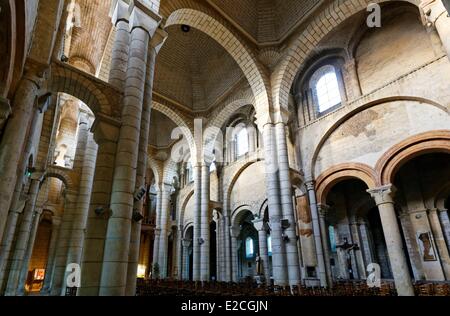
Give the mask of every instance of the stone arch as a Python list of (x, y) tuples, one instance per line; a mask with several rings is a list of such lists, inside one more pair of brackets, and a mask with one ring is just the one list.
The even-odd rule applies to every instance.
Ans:
[(350, 119), (357, 114), (370, 108), (382, 104), (390, 102), (399, 101), (413, 101), (422, 103), (430, 105), (440, 109), (441, 110), (448, 113), (448, 109), (435, 101), (424, 98), (411, 96), (394, 96), (392, 97), (381, 98), (367, 103), (363, 105), (358, 107), (351, 111), (347, 113), (332, 123), (330, 127), (326, 129), (316, 146), (311, 159), (311, 175), (314, 179), (315, 176), (314, 171), (318, 156), (324, 144), (334, 131), (338, 129), (344, 122)]
[(247, 94), (249, 93), (243, 93), (245, 94), (240, 94), (231, 100), (229, 102), (226, 106), (222, 108), (220, 107), (210, 116), (212, 119), (208, 124), (205, 130), (204, 140), (205, 150), (206, 155), (212, 155), (213, 150), (219, 133), (220, 133), (223, 126), (234, 113), (241, 108), (247, 105), (254, 105), (255, 103), (252, 95)]
[(244, 164), (231, 175), (228, 183), (225, 187), (225, 198), (228, 200), (226, 201), (230, 201), (231, 193), (234, 186), (239, 177), (248, 167), (257, 162), (256, 160), (252, 160), (254, 161), (249, 161)]
[(328, 193), (333, 186), (339, 182), (350, 178), (354, 178), (358, 179), (362, 181), (367, 185), (369, 189), (376, 187), (376, 178), (375, 171), (371, 167), (361, 163), (345, 163), (333, 167), (329, 169), (324, 172), (317, 178), (316, 183), (316, 194), (318, 203), (326, 204), (326, 198)]
[(249, 212), (253, 215), (255, 214), (255, 210), (253, 209), (251, 205), (247, 204), (242, 204), (233, 210), (231, 214), (231, 218), (230, 222), (232, 227), (239, 227), (239, 223), (245, 213)]
[(47, 178), (52, 178), (50, 177), (56, 178), (62, 181), (67, 191), (74, 190), (76, 186), (73, 180), (70, 175), (66, 171), (61, 168), (55, 167), (50, 167), (45, 174), (46, 179)]
[(156, 101), (152, 101), (152, 110), (155, 110), (163, 114), (173, 121), (177, 126), (181, 128), (183, 135), (188, 143), (190, 151), (195, 153), (195, 145), (193, 132), (193, 128), (192, 124), (188, 123), (187, 119), (184, 118), (183, 115), (172, 109), (166, 105), (164, 105)]
[(193, 195), (194, 194), (194, 190), (191, 190), (185, 197), (181, 205), (180, 214), (180, 219), (179, 217), (180, 223), (179, 223), (180, 225), (184, 224), (184, 216), (186, 207), (189, 201)]
[(393, 146), (381, 156), (375, 167), (377, 185), (383, 185), (390, 184), (394, 179), (396, 172), (408, 161), (418, 156), (429, 153), (441, 152), (450, 154), (450, 130), (437, 130), (423, 133), (413, 136)]
[(249, 47), (245, 44), (230, 30), (220, 21), (205, 13), (194, 9), (184, 8), (174, 11), (168, 18), (165, 27), (167, 28), (173, 25), (187, 25), (199, 30), (209, 36), (216, 41), (227, 51), (240, 67), (247, 79), (253, 92), (257, 109), (257, 115), (261, 123), (271, 122), (270, 111), (271, 100), (269, 96), (271, 91), (268, 88), (270, 85), (269, 79), (262, 65), (257, 60), (257, 58)]
[(440, 210), (444, 210), (445, 208), (445, 203), (448, 198), (450, 195), (450, 182), (442, 188), (442, 190), (437, 193), (433, 202), (434, 202), (433, 205), (434, 207), (439, 209)]
[(147, 161), (148, 168), (150, 168), (151, 169), (155, 178), (155, 182), (157, 186), (158, 185), (161, 183), (163, 174), (163, 170), (161, 166), (161, 163), (156, 160), (149, 155), (148, 154)]
[(177, 163), (175, 162), (170, 158), (169, 158), (164, 165), (163, 179), (162, 179), (164, 183), (168, 184), (172, 184), (174, 177), (177, 178), (178, 178), (177, 173)]
[(268, 201), (269, 200), (265, 199), (259, 208), (258, 212), (259, 218), (262, 218), (263, 219), (265, 215), (265, 212), (268, 207)]
[[(346, 20), (359, 12), (366, 10), (370, 3), (376, 3), (381, 4), (390, 0), (362, 0), (358, 1), (350, 0), (335, 0), (324, 10), (313, 19), (302, 33), (292, 42), (282, 63), (279, 64), (271, 76), (272, 88), (273, 104), (279, 105), (283, 109), (287, 109), (289, 102), (289, 93), (297, 74), (306, 60), (314, 50), (321, 40), (327, 36), (331, 31)], [(420, 0), (399, 0), (397, 1), (407, 2), (417, 6)]]
[(67, 65), (54, 64), (52, 67), (51, 78), (51, 82), (49, 88), (49, 90), (55, 93), (62, 92), (77, 98), (87, 105), (94, 114), (95, 115), (101, 113), (110, 116), (119, 117), (118, 109), (114, 109), (111, 104), (107, 95), (95, 84), (90, 76), (71, 66)]
[(11, 95), (10, 91), (13, 91), (20, 77), (26, 50), (25, 45), (26, 35), (25, 37), (26, 25), (26, 19), (25, 4), (23, 0), (8, 0), (2, 8), (0, 26), (0, 53), (5, 59), (0, 63), (0, 73), (2, 74), (0, 77), (0, 96), (5, 98)]

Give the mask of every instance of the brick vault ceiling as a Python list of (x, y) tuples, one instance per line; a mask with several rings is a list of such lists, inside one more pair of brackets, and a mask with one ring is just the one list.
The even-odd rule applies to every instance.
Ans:
[(244, 75), (232, 57), (215, 41), (203, 33), (193, 28), (187, 33), (182, 32), (180, 26), (174, 26), (167, 29), (169, 35), (157, 58), (154, 90), (196, 111), (204, 110), (208, 108), (240, 80)]
[(79, 4), (81, 21), (79, 27), (74, 27), (73, 29), (70, 58), (81, 58), (87, 61), (96, 68), (98, 67), (101, 61), (111, 28), (111, 19), (109, 15), (111, 0), (76, 0), (76, 4)]

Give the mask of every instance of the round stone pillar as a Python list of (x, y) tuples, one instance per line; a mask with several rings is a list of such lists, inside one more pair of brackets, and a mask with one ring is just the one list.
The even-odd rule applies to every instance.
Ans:
[(35, 206), (39, 190), (40, 180), (34, 178), (31, 182), (29, 190), (28, 199), (24, 209), (14, 249), (14, 253), (12, 255), (9, 274), (6, 287), (5, 295), (10, 296), (16, 295), (19, 288), (20, 275), (24, 264), (28, 269), (28, 261), (26, 261), (27, 251), (32, 235), (34, 220), (36, 217), (35, 210)]
[(200, 234), (201, 238), (200, 253), (200, 277), (201, 281), (209, 281), (210, 277), (210, 222), (211, 220), (209, 204), (210, 200), (210, 179), (209, 164), (203, 164), (201, 168), (201, 217), (200, 222), (201, 228)]
[(168, 243), (169, 225), (170, 205), (172, 188), (173, 188), (171, 184), (163, 184), (162, 187), (161, 221), (160, 223), (161, 225), (160, 227), (161, 231), (159, 239), (159, 253), (158, 260), (160, 268), (160, 277), (165, 279), (168, 275), (167, 267), (168, 259)]
[(4, 130), (1, 140), (0, 147), (0, 174), (2, 175), (0, 179), (0, 236), (4, 236), (3, 235), (17, 178), (17, 171), (26, 139), (34, 108), (36, 98), (42, 83), (40, 78), (33, 74), (26, 74), (21, 81), (15, 94), (13, 109), (13, 114), (9, 119)]
[(50, 242), (49, 246), (48, 255), (46, 266), (45, 276), (43, 286), (41, 290), (41, 294), (49, 294), (51, 290), (52, 283), (54, 272), (55, 263), (56, 247), (61, 221), (61, 217), (52, 217), (52, 229)]
[(194, 191), (193, 195), (194, 203), (193, 235), (193, 280), (198, 282), (201, 278), (200, 269), (201, 243), (200, 245), (201, 235), (201, 173), (201, 165), (196, 163), (193, 167), (194, 183)]
[(265, 167), (266, 187), (268, 202), (269, 220), (271, 229), (272, 249), (272, 267), (274, 283), (276, 285), (288, 285), (288, 272), (286, 260), (286, 253), (282, 235), (283, 235), (281, 224), (283, 214), (282, 213), (280, 187), (278, 175), (280, 171), (278, 164), (275, 130), (273, 124), (267, 123), (263, 128), (264, 155), (265, 159)]
[(321, 233), (319, 221), (318, 208), (316, 198), (315, 189), (315, 185), (314, 181), (309, 181), (305, 183), (308, 192), (313, 228), (314, 237), (317, 259), (318, 266), (317, 268), (321, 286), (326, 287), (327, 285), (327, 280), (324, 256)]
[(394, 206), (393, 196), (396, 189), (391, 185), (387, 185), (382, 187), (368, 190), (378, 207), (386, 243), (389, 257), (397, 291), (399, 296), (414, 296), (414, 290), (408, 268), (407, 261), (403, 247), (401, 235)]
[(76, 295), (85, 296), (97, 296), (99, 292), (100, 280), (104, 249), (104, 245), (106, 230), (110, 213), (110, 203), (111, 187), (119, 127), (117, 122), (111, 120), (97, 114), (96, 119), (92, 128), (95, 140), (98, 146), (94, 177), (91, 192), (90, 204), (86, 227), (86, 232), (84, 241), (81, 271), (81, 286)]
[(300, 271), (298, 249), (297, 245), (296, 224), (293, 205), (292, 183), (290, 177), (290, 170), (286, 137), (286, 127), (284, 123), (279, 123), (275, 125), (277, 148), (277, 155), (279, 170), (280, 196), (283, 220), (286, 222), (286, 226), (282, 227), (284, 234), (284, 240), (289, 281), (289, 285), (296, 285), (300, 283)]
[(259, 255), (262, 261), (263, 267), (264, 277), (266, 284), (270, 284), (271, 277), (270, 274), (269, 258), (267, 242), (267, 236), (266, 225), (263, 220), (264, 219), (259, 219), (252, 222), (255, 228), (258, 232)]
[(422, 2), (420, 6), (422, 8), (425, 19), (428, 27), (435, 27), (444, 47), (448, 57), (450, 60), (450, 18), (448, 13), (442, 1), (443, 0), (439, 0), (431, 1), (427, 0)]
[(322, 244), (323, 246), (324, 262), (328, 286), (332, 287), (333, 283), (330, 262), (330, 253), (329, 255), (330, 247), (328, 235), (328, 229), (326, 223), (326, 217), (328, 213), (330, 206), (322, 204), (318, 204), (319, 215), (320, 223), (320, 229)]
[(240, 228), (238, 227), (230, 227), (231, 247), (231, 281), (236, 282), (238, 282), (238, 253), (237, 255), (238, 249), (238, 237), (240, 232)]

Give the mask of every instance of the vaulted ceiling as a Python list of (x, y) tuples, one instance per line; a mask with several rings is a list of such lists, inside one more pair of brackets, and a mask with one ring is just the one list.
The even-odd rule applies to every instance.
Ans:
[(168, 28), (168, 37), (157, 58), (154, 89), (170, 99), (186, 106), (191, 110), (200, 111), (205, 110), (211, 106), (244, 76), (242, 72), (232, 57), (215, 41), (200, 31), (193, 29), (186, 33), (177, 26)]
[[(204, 111), (215, 105), (227, 96), (227, 92), (243, 80), (244, 75), (236, 63), (221, 45), (205, 34), (193, 28), (188, 32), (183, 32), (179, 26), (172, 26), (167, 29), (168, 37), (157, 58), (154, 89), (159, 95), (189, 111)], [(182, 8), (197, 8), (226, 20), (228, 24), (244, 40), (248, 40), (255, 49), (267, 45), (276, 45), (322, 2), (327, 0), (161, 0), (160, 13), (165, 20), (173, 11)], [(73, 14), (79, 23), (75, 23), (71, 37), (69, 60), (77, 67), (77, 60), (87, 61), (95, 71), (101, 67), (102, 59), (111, 48), (108, 41), (112, 27), (109, 14), (112, 0), (72, 0), (68, 2), (79, 8), (79, 13), (75, 10)]]

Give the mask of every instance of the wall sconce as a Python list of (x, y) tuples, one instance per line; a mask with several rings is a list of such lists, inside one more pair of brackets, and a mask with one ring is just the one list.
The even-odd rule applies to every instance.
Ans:
[(288, 219), (282, 219), (281, 222), (281, 228), (284, 230), (290, 227), (290, 224)]
[(132, 218), (135, 222), (139, 222), (140, 221), (144, 218), (140, 212), (136, 209), (134, 209), (133, 212)]
[(112, 215), (113, 214), (112, 210), (108, 207), (101, 206), (103, 207), (97, 207), (95, 210), (95, 214), (100, 217), (103, 217), (105, 219), (109, 219)]

